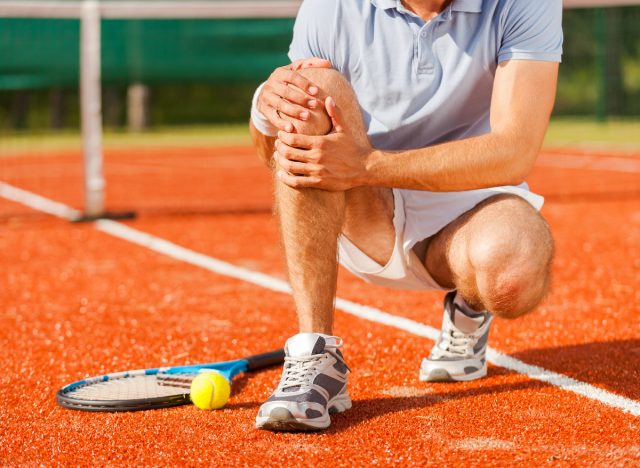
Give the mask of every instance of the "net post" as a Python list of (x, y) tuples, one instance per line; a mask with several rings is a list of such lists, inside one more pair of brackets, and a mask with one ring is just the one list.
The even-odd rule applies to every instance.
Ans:
[(596, 100), (596, 120), (600, 122), (606, 122), (608, 115), (607, 88), (608, 90), (606, 35), (606, 10), (602, 7), (595, 8), (595, 40), (596, 44), (595, 59), (597, 95)]
[(81, 11), (80, 78), (81, 97), (80, 101), (84, 167), (84, 214), (88, 217), (97, 218), (104, 214), (104, 194), (105, 184), (103, 172), (101, 96), (101, 50), (100, 9), (98, 0), (83, 0)]

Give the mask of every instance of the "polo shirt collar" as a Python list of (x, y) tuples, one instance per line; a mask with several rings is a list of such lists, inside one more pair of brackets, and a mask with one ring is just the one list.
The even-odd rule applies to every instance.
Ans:
[(483, 0), (454, 0), (451, 6), (452, 11), (466, 12), (471, 13), (478, 13), (482, 12), (482, 8)]
[(401, 5), (400, 0), (371, 0), (371, 3), (375, 6), (382, 9), (386, 10), (388, 9), (395, 8)]
[[(474, 13), (480, 13), (482, 10), (482, 6), (483, 0), (454, 0), (450, 6), (453, 11), (467, 12)], [(371, 0), (372, 4), (377, 7), (385, 10), (401, 6), (400, 0)]]

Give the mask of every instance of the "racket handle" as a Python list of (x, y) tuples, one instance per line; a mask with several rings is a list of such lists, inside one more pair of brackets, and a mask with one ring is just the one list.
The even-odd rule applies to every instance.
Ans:
[(278, 365), (283, 363), (285, 355), (283, 348), (278, 350), (269, 352), (252, 356), (246, 358), (248, 371), (251, 371), (267, 367)]

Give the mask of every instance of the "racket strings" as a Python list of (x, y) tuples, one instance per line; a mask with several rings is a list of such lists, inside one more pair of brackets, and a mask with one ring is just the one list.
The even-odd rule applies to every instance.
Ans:
[(115, 400), (130, 400), (167, 397), (187, 393), (190, 383), (187, 385), (185, 379), (157, 379), (155, 375), (142, 375), (104, 381), (88, 385), (78, 388), (69, 395), (78, 400), (89, 400), (93, 401), (100, 400), (106, 401)]

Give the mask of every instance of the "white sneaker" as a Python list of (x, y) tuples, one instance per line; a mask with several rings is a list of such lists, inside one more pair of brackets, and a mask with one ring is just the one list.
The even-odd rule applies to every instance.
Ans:
[(446, 294), (444, 305), (444, 312), (442, 328), (438, 339), (429, 356), (422, 361), (419, 377), (420, 381), (469, 381), (486, 376), (487, 371), (486, 356), (487, 341), (493, 316), (486, 311), (472, 317), (465, 314), (454, 302), (456, 291)]
[(290, 338), (285, 345), (285, 362), (280, 383), (272, 395), (261, 407), (256, 419), (256, 428), (278, 431), (309, 431), (327, 428), (331, 424), (329, 413), (341, 412), (351, 408), (352, 404), (346, 387), (349, 370), (339, 349), (342, 345), (342, 340), (334, 336), (314, 333), (301, 333)]

